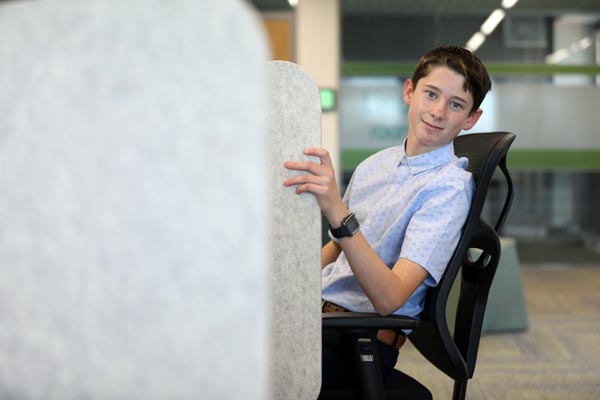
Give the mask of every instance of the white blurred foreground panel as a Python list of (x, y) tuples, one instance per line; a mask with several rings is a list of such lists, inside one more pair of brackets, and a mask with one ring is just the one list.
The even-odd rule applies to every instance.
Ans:
[(241, 0), (47, 0), (3, 2), (0, 6), (0, 160), (0, 399), (266, 399), (270, 392), (267, 207), (268, 202), (266, 46), (256, 17)]

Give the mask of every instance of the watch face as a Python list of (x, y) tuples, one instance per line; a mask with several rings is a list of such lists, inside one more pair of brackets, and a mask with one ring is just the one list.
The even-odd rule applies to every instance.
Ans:
[(342, 222), (341, 226), (336, 229), (330, 229), (333, 236), (337, 238), (350, 237), (357, 233), (360, 227), (355, 215), (352, 213), (346, 217)]
[(351, 214), (344, 222), (345, 227), (346, 225), (348, 236), (352, 236), (358, 232), (359, 228), (359, 224), (354, 214)]

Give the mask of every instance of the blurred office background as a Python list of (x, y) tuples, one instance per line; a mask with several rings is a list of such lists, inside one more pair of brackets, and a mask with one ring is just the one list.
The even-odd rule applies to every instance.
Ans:
[[(402, 101), (403, 82), (410, 76), (421, 54), (443, 43), (471, 47), (489, 69), (494, 85), (482, 106), (485, 113), (473, 131), (507, 130), (518, 134), (507, 161), (515, 186), (515, 199), (504, 231), (502, 259), (490, 295), (474, 379), (469, 383), (468, 399), (600, 399), (600, 357), (597, 332), (600, 328), (600, 303), (597, 291), (600, 286), (600, 96), (600, 0), (297, 0), (249, 0), (260, 12), (275, 59), (288, 59), (307, 69), (321, 87), (323, 108), (322, 121), (323, 147), (328, 148), (338, 169), (338, 179), (343, 191), (356, 164), (376, 150), (401, 143), (406, 135), (406, 109)], [(435, 399), (451, 398), (451, 380), (433, 367), (408, 343), (402, 350), (397, 367), (429, 386)], [(497, 213), (504, 189), (498, 179), (491, 187), (486, 215)]]
[[(521, 261), (525, 263), (600, 263), (600, 257), (600, 128), (600, 0), (522, 0), (518, 1), (484, 0), (301, 0), (251, 0), (263, 18), (273, 45), (273, 58), (294, 61), (307, 68), (321, 86), (325, 107), (332, 107), (324, 112), (324, 145), (335, 152), (342, 189), (358, 162), (379, 149), (401, 143), (406, 134), (406, 109), (401, 97), (404, 80), (410, 76), (420, 56), (429, 49), (442, 44), (462, 45), (473, 49), (488, 67), (493, 79), (493, 88), (483, 104), (483, 117), (473, 131), (510, 130), (518, 135), (509, 159), (509, 166), (516, 185), (516, 198), (504, 232), (517, 240)], [(492, 201), (488, 213), (496, 212)]]

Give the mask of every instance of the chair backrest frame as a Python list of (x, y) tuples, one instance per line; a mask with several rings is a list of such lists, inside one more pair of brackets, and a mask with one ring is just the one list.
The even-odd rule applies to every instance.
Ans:
[[(419, 325), (409, 336), (412, 343), (433, 365), (457, 381), (465, 381), (473, 376), (479, 345), (484, 313), (490, 288), (500, 257), (500, 242), (498, 236), (505, 221), (512, 202), (513, 192), (512, 182), (506, 166), (507, 153), (516, 136), (512, 132), (491, 132), (457, 136), (454, 142), (456, 156), (469, 158), (469, 169), (475, 182), (475, 190), (470, 211), (463, 227), (463, 233), (438, 286), (429, 290)], [(491, 180), (497, 168), (500, 168), (506, 180), (507, 190), (504, 204), (493, 228), (484, 221), (481, 215)], [(459, 271), (461, 271), (461, 287), (456, 314), (454, 336), (450, 334), (446, 318), (446, 308), (449, 295)], [(478, 249), (482, 252), (474, 261), (469, 257), (470, 249)]]

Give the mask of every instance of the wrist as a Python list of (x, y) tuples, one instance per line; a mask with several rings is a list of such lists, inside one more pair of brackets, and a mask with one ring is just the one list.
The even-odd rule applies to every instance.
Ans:
[(346, 204), (342, 204), (342, 206), (336, 207), (333, 210), (329, 210), (329, 212), (324, 214), (331, 228), (339, 228), (342, 224), (343, 220), (351, 213), (345, 205)]
[(353, 213), (349, 213), (348, 215), (343, 218), (337, 227), (329, 225), (329, 229), (334, 238), (340, 239), (346, 237), (352, 237), (360, 230), (360, 226), (356, 217)]

